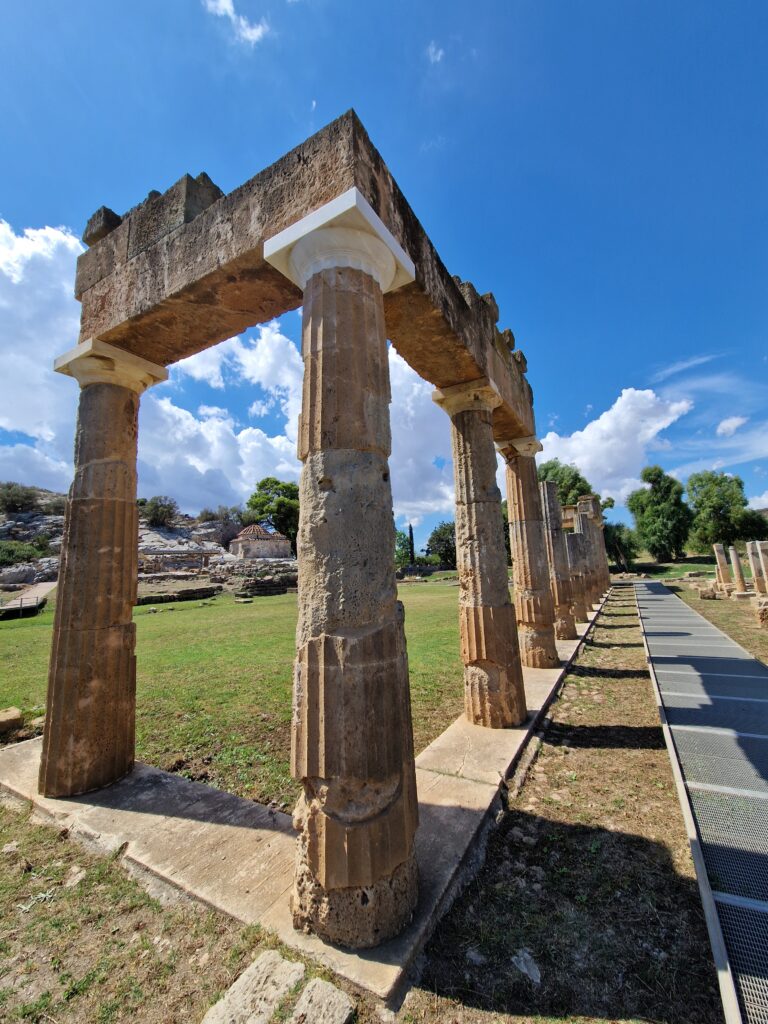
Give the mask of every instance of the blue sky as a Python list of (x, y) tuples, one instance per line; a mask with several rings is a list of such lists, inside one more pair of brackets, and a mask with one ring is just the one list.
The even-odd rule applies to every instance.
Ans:
[[(89, 214), (103, 203), (121, 213), (184, 174), (204, 170), (227, 192), (349, 107), (356, 109), (450, 270), (496, 295), (502, 318), (527, 356), (543, 453), (576, 462), (597, 488), (622, 500), (649, 461), (679, 474), (710, 467), (740, 473), (755, 504), (768, 505), (768, 183), (768, 6), (764, 3), (546, 2), (375, 4), (336, 0), (134, 0), (129, 4), (38, 2), (2, 5), (0, 27), (0, 476), (65, 489), (70, 475), (76, 386), (50, 372), (51, 360), (76, 340), (78, 308), (70, 294), (79, 237)], [(193, 513), (205, 504), (240, 501), (266, 472), (295, 477), (299, 318), (293, 313), (174, 370), (171, 381), (142, 399), (141, 493), (172, 492)], [(416, 519), (419, 544), (438, 520), (453, 517), (448, 419), (429, 401), (430, 389), (393, 355), (393, 488), (399, 523)]]

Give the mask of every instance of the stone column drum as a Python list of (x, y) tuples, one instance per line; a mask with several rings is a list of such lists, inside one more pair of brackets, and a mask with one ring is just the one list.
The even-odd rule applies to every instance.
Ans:
[(587, 609), (591, 611), (593, 605), (597, 602), (599, 594), (599, 587), (595, 562), (594, 547), (594, 540), (592, 532), (592, 524), (588, 515), (583, 512), (576, 512), (574, 517), (575, 529), (582, 538), (582, 546), (585, 598)]
[(768, 541), (756, 541), (755, 545), (762, 572), (762, 574), (768, 589)]
[(578, 622), (589, 622), (589, 612), (586, 593), (585, 578), (584, 537), (579, 533), (565, 533), (565, 540), (571, 579), (574, 619)]
[(501, 401), (486, 379), (435, 391), (433, 398), (451, 417), (455, 491), (457, 568), (458, 572), (461, 652), (464, 668), (465, 714), (468, 720), (478, 725), (495, 728), (515, 726), (524, 721), (527, 714), (514, 607), (510, 600), (500, 492), (496, 482), (496, 455), (492, 433), (492, 411)]
[(730, 569), (723, 544), (714, 544), (713, 549), (716, 561), (716, 581), (720, 588), (726, 590), (732, 583)]
[(369, 948), (398, 933), (410, 921), (417, 897), (417, 872), (413, 844), (418, 814), (403, 607), (397, 600), (393, 553), (395, 538), (390, 479), (389, 369), (382, 294), (397, 278), (396, 256), (408, 259), (371, 209), (359, 227), (322, 226), (322, 209), (265, 244), (265, 256), (303, 288), (303, 395), (298, 447), (303, 466), (300, 481), (298, 615), (292, 734), (292, 774), (304, 787), (293, 816), (299, 836), (292, 906), (294, 926), (345, 947)]
[(558, 640), (576, 639), (578, 635), (576, 629), (573, 608), (573, 596), (566, 544), (557, 492), (557, 485), (551, 481), (544, 481), (539, 484), (544, 521), (545, 536), (554, 609), (555, 634)]
[(768, 590), (759, 555), (758, 542), (747, 542), (746, 550), (753, 578), (753, 583), (756, 594), (765, 595)]
[(729, 553), (736, 593), (746, 593), (747, 589), (738, 552), (734, 546), (729, 546)]
[(165, 368), (100, 342), (86, 341), (56, 361), (55, 370), (75, 377), (81, 386), (75, 447), (75, 476), (67, 501), (50, 664), (45, 728), (39, 779), (40, 793), (50, 797), (70, 796), (106, 786), (128, 773), (134, 764), (135, 710), (135, 630), (131, 613), (136, 600), (138, 531), (136, 494), (137, 425), (140, 394), (152, 384), (168, 378)]
[(554, 608), (550, 586), (543, 518), (534, 454), (542, 449), (535, 436), (497, 443), (497, 447), (506, 461), (509, 526), (513, 565), (515, 600), (522, 664), (532, 667), (551, 668), (560, 665), (560, 660), (555, 643), (554, 620)]
[(590, 522), (589, 528), (590, 544), (593, 561), (593, 568), (595, 576), (596, 600), (610, 588), (610, 573), (604, 538), (602, 511), (599, 498), (595, 495), (584, 495), (577, 498), (577, 512), (587, 514)]

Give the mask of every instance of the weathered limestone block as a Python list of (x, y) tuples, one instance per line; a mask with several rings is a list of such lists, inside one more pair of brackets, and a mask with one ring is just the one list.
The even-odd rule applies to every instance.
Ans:
[(509, 526), (513, 565), (515, 604), (521, 653), (523, 664), (532, 667), (556, 667), (560, 662), (555, 642), (554, 621), (554, 608), (550, 586), (543, 517), (534, 455), (541, 447), (537, 439), (528, 437), (498, 444), (507, 465), (507, 483)]
[(587, 603), (585, 573), (584, 539), (580, 533), (566, 533), (565, 538), (571, 580), (574, 618), (578, 622), (587, 622), (589, 618), (589, 611)]
[(755, 610), (755, 613), (758, 626), (763, 629), (768, 629), (768, 601), (760, 599), (757, 603)]
[(740, 560), (739, 554), (734, 546), (729, 546), (729, 553), (736, 593), (746, 593), (747, 589)]
[(598, 601), (600, 592), (595, 555), (595, 549), (592, 523), (588, 515), (582, 512), (577, 512), (575, 516), (575, 528), (582, 538), (582, 547), (585, 597), (587, 608), (591, 610), (592, 606)]
[(603, 532), (603, 518), (599, 498), (595, 495), (584, 495), (577, 499), (576, 514), (585, 514), (589, 521), (587, 529), (590, 564), (594, 588), (594, 601), (599, 601), (600, 597), (610, 588), (610, 574)]
[(17, 729), (21, 728), (23, 724), (23, 716), (19, 708), (13, 707), (0, 709), (0, 736)]
[(716, 561), (716, 580), (717, 584), (721, 589), (725, 590), (732, 581), (730, 569), (723, 544), (714, 544), (713, 549)]
[(391, 286), (408, 259), (367, 223), (361, 227), (316, 227), (316, 220), (305, 234), (300, 224), (269, 241), (269, 259), (303, 289), (303, 358), (305, 367), (298, 450), (304, 464), (300, 480), (300, 519), (297, 539), (299, 608), (294, 685), (292, 772), (304, 787), (293, 817), (299, 835), (292, 907), (294, 925), (338, 944), (355, 948), (371, 947), (398, 933), (409, 922), (418, 896), (413, 840), (418, 821), (408, 671), (402, 607), (397, 601), (393, 559), (394, 527), (389, 469), (389, 375), (382, 293)]
[(40, 791), (47, 796), (74, 795), (107, 785), (131, 770), (134, 759), (135, 678), (135, 630), (131, 612), (136, 599), (138, 527), (136, 503), (136, 462), (139, 395), (150, 382), (166, 378), (165, 369), (105, 347), (85, 344), (57, 363), (57, 369), (76, 376), (81, 385), (75, 452), (75, 476), (67, 503), (50, 665), (46, 724), (40, 772)]
[(355, 1014), (355, 1005), (347, 994), (328, 982), (315, 977), (307, 985), (296, 1004), (294, 1011), (290, 1019), (290, 1024), (350, 1024)]
[(575, 639), (577, 635), (573, 610), (573, 596), (566, 544), (556, 484), (550, 480), (539, 483), (544, 521), (545, 536), (555, 617), (555, 634), (558, 639)]
[(496, 481), (496, 455), (493, 441), (491, 414), (499, 400), (485, 380), (436, 392), (432, 397), (451, 416), (456, 510), (456, 537), (461, 649), (464, 666), (465, 714), (469, 721), (486, 727), (503, 728), (520, 724), (527, 715), (514, 609), (510, 602), (500, 494)]
[(295, 986), (301, 982), (305, 973), (304, 964), (286, 960), (276, 950), (267, 950), (245, 969), (220, 1000), (211, 1007), (203, 1019), (202, 1024), (268, 1024), (281, 1002)]
[(747, 542), (746, 549), (752, 575), (754, 588), (756, 594), (764, 595), (768, 592), (768, 588), (759, 555), (758, 542)]
[(766, 582), (766, 586), (768, 587), (768, 541), (759, 541), (754, 542), (763, 578)]

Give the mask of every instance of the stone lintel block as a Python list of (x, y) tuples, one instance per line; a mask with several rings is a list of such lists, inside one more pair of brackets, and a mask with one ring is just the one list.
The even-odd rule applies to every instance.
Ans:
[(471, 306), (449, 273), (353, 110), (347, 112), (272, 165), (186, 222), (137, 251), (137, 230), (127, 237), (133, 211), (117, 229), (79, 257), (75, 293), (83, 302), (80, 338), (95, 337), (167, 365), (301, 305), (301, 291), (263, 259), (263, 242), (355, 186), (415, 265), (415, 281), (385, 295), (387, 333), (396, 349), (420, 375), (439, 389), (486, 376), (496, 384), (504, 403), (493, 412), (495, 437), (521, 436), (534, 432), (531, 390), (519, 364), (499, 338), (493, 305), (484, 301)]
[(130, 211), (126, 216), (129, 222), (129, 233), (127, 258), (131, 259), (154, 244), (166, 235), (193, 220), (225, 194), (220, 190), (203, 171), (196, 179), (186, 174), (163, 194), (151, 193), (145, 201)]
[(90, 248), (113, 231), (122, 223), (123, 218), (108, 207), (102, 206), (89, 218), (82, 236), (82, 241)]

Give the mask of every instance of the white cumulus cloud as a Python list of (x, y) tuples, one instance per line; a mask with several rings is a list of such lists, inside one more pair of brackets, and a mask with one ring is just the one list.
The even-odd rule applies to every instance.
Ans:
[(598, 492), (623, 503), (630, 492), (640, 486), (639, 472), (648, 462), (648, 452), (658, 448), (662, 439), (658, 435), (692, 408), (692, 402), (686, 399), (672, 400), (662, 398), (653, 391), (628, 388), (623, 390), (612, 406), (583, 428), (569, 435), (560, 435), (552, 430), (542, 438), (543, 451), (539, 457), (540, 462), (557, 457), (561, 462), (575, 464)]
[(741, 427), (747, 423), (747, 417), (739, 416), (734, 416), (723, 419), (716, 428), (716, 434), (721, 437), (731, 437)]
[(428, 60), (431, 64), (435, 64), (439, 63), (443, 60), (445, 53), (444, 49), (439, 46), (433, 39), (428, 45), (426, 51), (426, 55)]
[(749, 499), (748, 502), (749, 507), (753, 509), (763, 509), (768, 508), (768, 490), (761, 495), (756, 496)]
[(253, 46), (262, 40), (269, 31), (268, 22), (263, 18), (257, 22), (252, 22), (244, 16), (237, 13), (234, 6), (234, 0), (203, 0), (203, 5), (208, 12), (214, 15), (228, 19), (238, 40)]

